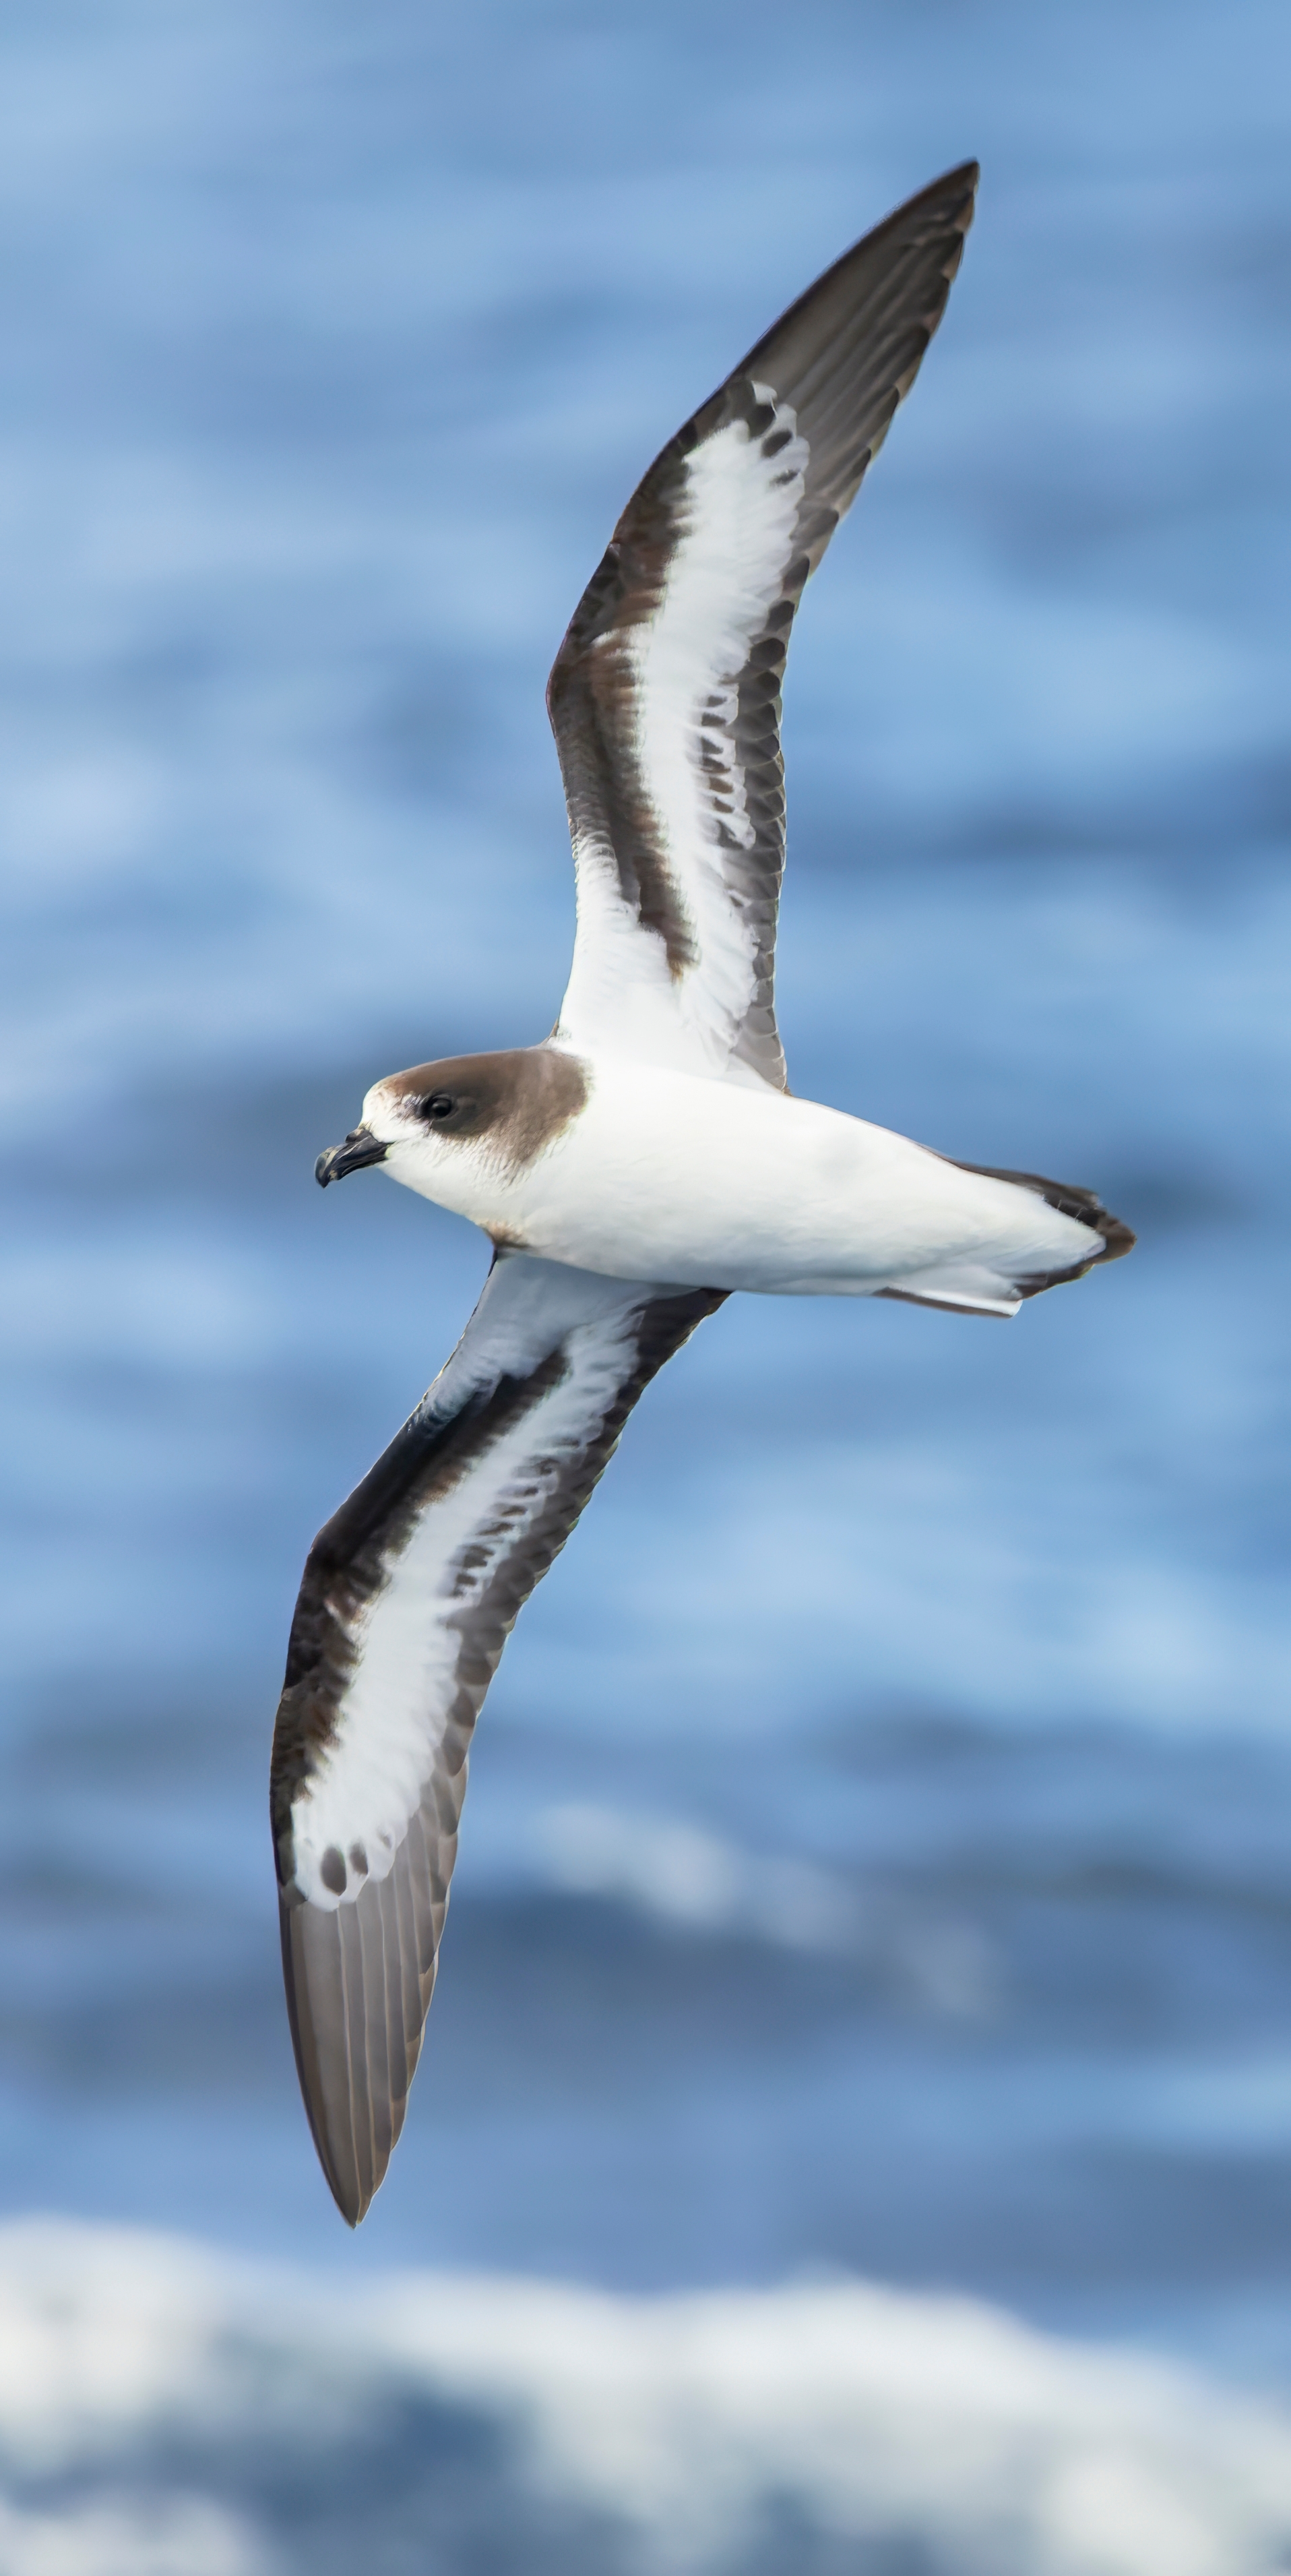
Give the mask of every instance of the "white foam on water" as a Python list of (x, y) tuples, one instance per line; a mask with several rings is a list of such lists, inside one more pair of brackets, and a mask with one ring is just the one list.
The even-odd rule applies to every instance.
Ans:
[[(641, 2300), (551, 2282), (406, 2273), (353, 2282), (260, 2266), (157, 2235), (40, 2219), (0, 2229), (0, 2449), (15, 2499), (0, 2523), (0, 2569), (18, 2576), (261, 2576), (297, 2563), (236, 2496), (238, 2445), (261, 2444), (304, 2466), (348, 2440), (356, 2454), (394, 2408), (440, 2403), (490, 2418), (508, 2435), (518, 2477), (534, 2498), (609, 2519), (642, 2576), (728, 2572), (776, 2507), (840, 2543), (900, 2542), (971, 2576), (1269, 2576), (1291, 2550), (1291, 2416), (1276, 2405), (1135, 2352), (1062, 2342), (972, 2300), (895, 2292), (848, 2280)], [(185, 2489), (171, 2493), (147, 2460), (182, 2442)], [(32, 2481), (76, 2480), (73, 2503), (30, 2503)], [(202, 2445), (218, 2470), (219, 2499), (199, 2494)]]
[(677, 1817), (628, 1813), (584, 1801), (546, 1808), (533, 1820), (536, 1849), (554, 1883), (570, 1891), (615, 1897), (665, 1921), (703, 1930), (747, 1932), (792, 1948), (848, 1951), (857, 1948), (860, 1930), (856, 1897), (839, 1877), (806, 1861), (754, 1854)]
[(0, 2564), (5, 2576), (269, 2576), (276, 2564), (240, 2520), (206, 2499), (175, 2496), (23, 2512), (0, 2504)]

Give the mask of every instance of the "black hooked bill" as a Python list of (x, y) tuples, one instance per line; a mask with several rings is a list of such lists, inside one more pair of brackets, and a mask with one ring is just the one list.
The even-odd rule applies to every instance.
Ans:
[(386, 1158), (387, 1146), (365, 1126), (361, 1125), (348, 1134), (342, 1143), (322, 1152), (315, 1163), (315, 1179), (324, 1189), (330, 1182), (366, 1165), (380, 1162)]

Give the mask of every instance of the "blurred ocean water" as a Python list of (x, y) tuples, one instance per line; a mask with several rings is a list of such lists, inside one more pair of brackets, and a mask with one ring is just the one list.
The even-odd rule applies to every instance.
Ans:
[[(1291, 41), (1273, 0), (1030, 11), (1018, 0), (869, 5), (423, 8), (44, 0), (0, 36), (5, 736), (2, 811), (6, 1664), (0, 2190), (7, 2213), (55, 2212), (0, 2320), (0, 2384), (31, 2374), (37, 2310), (90, 2272), (108, 2340), (131, 2279), (218, 2260), (101, 2230), (166, 2230), (238, 2256), (237, 2328), (255, 2350), (224, 2451), (165, 2450), (148, 2410), (44, 2471), (17, 2417), (0, 2569), (295, 2567), (290, 2510), (244, 2466), (245, 2389), (281, 2368), (308, 2424), (308, 2329), (269, 2359), (279, 2265), (305, 2302), (419, 2299), (470, 2340), (446, 2272), (554, 2301), (576, 2351), (596, 2292), (634, 2353), (699, 2296), (745, 2298), (754, 2342), (828, 2279), (867, 2352), (908, 2327), (935, 2380), (951, 2293), (1053, 2379), (1046, 2433), (1075, 2504), (999, 2535), (1008, 2475), (879, 2508), (785, 2461), (693, 2545), (695, 2566), (1259, 2570), (1288, 2545), (1278, 2396), (1291, 2376), (1291, 2086), (1285, 1280), (1291, 1032), (1287, 599)], [(779, 993), (793, 1083), (961, 1155), (1093, 1183), (1141, 1233), (1134, 1260), (997, 1328), (887, 1306), (734, 1300), (649, 1393), (585, 1522), (519, 1625), (480, 1729), (441, 1983), (407, 2134), (362, 2236), (345, 2240), (312, 2162), (281, 2009), (263, 1771), (291, 1604), (309, 1537), (389, 1437), (455, 1339), (486, 1267), (480, 1241), (374, 1175), (320, 1200), (310, 1172), (380, 1070), (549, 1027), (569, 960), (573, 883), (541, 690), (566, 618), (639, 471), (779, 307), (895, 200), (970, 151), (985, 167), (979, 221), (927, 368), (801, 615), (787, 686), (790, 840)], [(455, 2497), (434, 2558), (419, 2554), (365, 2433), (350, 2463), (373, 2568), (534, 2566), (542, 2488), (553, 2564), (684, 2563), (685, 2498), (643, 2537), (612, 2478), (572, 2484), (507, 2380), (443, 2366), (435, 2428), (399, 2361), (390, 2406)], [(1207, 2400), (1224, 2425), (1174, 2538), (1113, 2504), (1159, 2436), (1086, 2477), (1080, 2422), (1115, 2418), (1115, 2344), (1270, 2392)], [(1188, 2450), (1184, 2377), (1160, 2400), (1162, 2460)], [(742, 2443), (712, 2362), (711, 2455)], [(817, 2323), (784, 2323), (809, 2407)]]
[(177, 2239), (45, 2222), (0, 2231), (0, 2449), (8, 2474), (0, 2537), (5, 2568), (134, 2576), (276, 2576), (283, 2569), (511, 2568), (603, 2576), (800, 2576), (938, 2576), (964, 2568), (1000, 2576), (1239, 2576), (1282, 2566), (1291, 2536), (1291, 2418), (1267, 2402), (1220, 2391), (1181, 2369), (1097, 2346), (1074, 2350), (965, 2299), (926, 2299), (841, 2281), (637, 2301), (551, 2283), (402, 2273), (329, 2288), (279, 2267), (218, 2263)]

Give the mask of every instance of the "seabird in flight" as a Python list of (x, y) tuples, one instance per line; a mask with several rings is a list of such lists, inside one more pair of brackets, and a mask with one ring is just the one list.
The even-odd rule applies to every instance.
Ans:
[(1128, 1250), (1134, 1239), (1089, 1190), (968, 1164), (790, 1093), (773, 1004), (773, 948), (786, 833), (778, 718), (786, 647), (800, 596), (915, 378), (961, 259), (979, 171), (970, 162), (941, 177), (859, 242), (792, 306), (667, 445), (633, 495), (559, 649), (547, 697), (566, 789), (578, 888), (573, 970), (554, 1032), (540, 1044), (425, 1063), (375, 1083), (355, 1129), (316, 1165), (323, 1186), (370, 1163), (484, 1229), (496, 1248), (490, 1275), (460, 1343), (400, 1433), (311, 1547), (296, 1611), (274, 1741), (271, 1792), (288, 2005), (305, 2105), (328, 2183), (351, 2225), (365, 2214), (399, 2135), (434, 1983), (474, 1724), (516, 1614), (570, 1533), (647, 1382), (732, 1291), (895, 1297), (962, 1312), (1009, 1317), (1025, 1299)]

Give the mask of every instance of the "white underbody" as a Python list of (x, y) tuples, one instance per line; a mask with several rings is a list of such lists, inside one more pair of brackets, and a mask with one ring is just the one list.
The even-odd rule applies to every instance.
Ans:
[(482, 1144), (400, 1133), (384, 1166), (400, 1182), (472, 1219), (503, 1245), (612, 1277), (761, 1293), (870, 1295), (888, 1290), (1008, 1314), (1019, 1302), (1017, 1282), (1092, 1259), (1104, 1248), (1099, 1233), (1052, 1208), (1034, 1191), (965, 1171), (895, 1132), (764, 1086), (706, 1078), (614, 1057), (580, 1058), (589, 1085), (586, 1107), (534, 1161), (512, 1178)]

